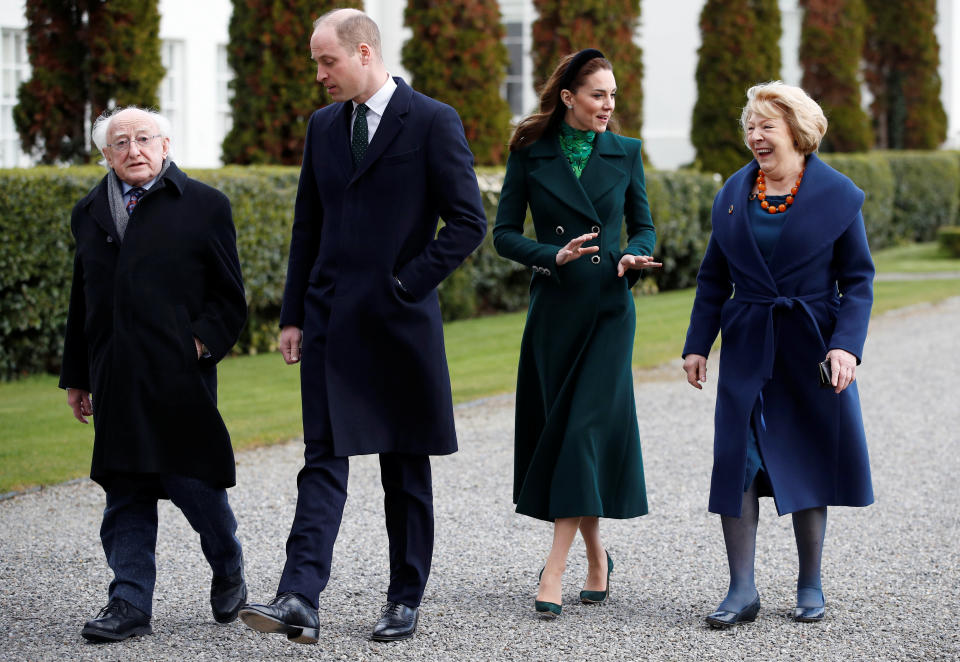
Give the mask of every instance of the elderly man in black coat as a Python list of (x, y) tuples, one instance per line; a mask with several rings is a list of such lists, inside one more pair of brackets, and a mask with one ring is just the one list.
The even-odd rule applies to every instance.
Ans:
[[(371, 635), (374, 640), (389, 641), (413, 637), (433, 554), (433, 514), (430, 455), (452, 453), (457, 449), (449, 381), (436, 287), (480, 244), (486, 229), (486, 219), (462, 124), (454, 109), (414, 91), (400, 79), (390, 78), (381, 59), (379, 29), (369, 17), (354, 9), (340, 9), (318, 18), (310, 43), (318, 80), (336, 102), (315, 112), (309, 121), (296, 205), (281, 318), (281, 350), (288, 364), (298, 363), (302, 346), (301, 384), (306, 461), (298, 477), (298, 504), (286, 547), (287, 559), (275, 599), (269, 604), (244, 607), (240, 619), (257, 631), (279, 633), (298, 643), (316, 643), (318, 636), (318, 599), (329, 578), (333, 550), (346, 497), (349, 455), (379, 453), (389, 547), (390, 581), (382, 614)], [(445, 224), (437, 233), (438, 217)]]
[(107, 605), (81, 631), (89, 641), (108, 642), (151, 633), (158, 498), (168, 498), (179, 507), (200, 537), (202, 550), (214, 573), (209, 594), (214, 618), (221, 623), (233, 621), (246, 598), (241, 546), (235, 535), (237, 525), (225, 491), (236, 482), (232, 445), (216, 406), (217, 364), (235, 343), (246, 318), (246, 305), (229, 200), (220, 192), (188, 177), (169, 159), (170, 123), (159, 114), (132, 107), (96, 119), (92, 138), (106, 159), (109, 173), (72, 211), (71, 228), (77, 245), (60, 383), (76, 418), (83, 423), (95, 412), (95, 435), (91, 475), (106, 491), (106, 504), (100, 534), (107, 562), (114, 574)]

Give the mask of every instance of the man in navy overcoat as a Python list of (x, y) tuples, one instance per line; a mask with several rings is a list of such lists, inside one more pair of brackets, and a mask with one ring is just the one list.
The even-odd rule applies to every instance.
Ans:
[[(244, 622), (257, 631), (281, 633), (299, 644), (318, 641), (318, 599), (329, 578), (333, 549), (346, 497), (349, 455), (379, 453), (391, 568), (386, 604), (372, 639), (390, 641), (413, 636), (432, 558), (433, 518), (430, 455), (455, 453), (457, 446), (436, 287), (480, 244), (487, 226), (469, 148), (458, 115), (452, 108), (413, 91), (400, 78), (390, 78), (381, 60), (379, 29), (371, 19), (358, 10), (342, 9), (323, 15), (315, 24), (310, 46), (319, 81), (336, 102), (315, 112), (309, 121), (295, 213), (281, 320), (281, 351), (287, 364), (300, 362), (306, 464), (298, 476), (298, 503), (286, 549), (287, 559), (275, 599), (269, 605), (249, 605), (240, 612)], [(445, 224), (437, 233), (438, 218)]]

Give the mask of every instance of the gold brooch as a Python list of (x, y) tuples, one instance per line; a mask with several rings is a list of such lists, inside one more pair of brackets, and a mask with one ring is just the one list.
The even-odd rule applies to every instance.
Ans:
[(734, 206), (731, 204), (728, 210), (728, 214), (732, 214), (734, 210)]

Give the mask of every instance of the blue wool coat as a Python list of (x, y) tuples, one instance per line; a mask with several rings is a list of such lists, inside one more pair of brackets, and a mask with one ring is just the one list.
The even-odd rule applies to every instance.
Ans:
[(811, 154), (798, 194), (768, 265), (762, 257), (750, 227), (747, 204), (759, 167), (754, 160), (731, 177), (715, 198), (712, 215), (712, 233), (697, 279), (697, 291), (683, 353), (707, 356), (718, 332), (723, 333), (715, 419), (714, 459), (709, 511), (737, 517), (741, 512), (748, 429), (754, 407), (760, 401), (763, 422), (758, 427), (758, 442), (780, 515), (826, 505), (865, 506), (874, 500), (856, 382), (839, 394), (818, 385), (817, 365), (831, 348), (844, 349), (861, 359), (872, 302), (873, 264), (869, 252), (861, 210), (864, 194), (849, 179)]
[[(313, 113), (308, 125), (296, 204), (280, 324), (303, 328), (301, 388), (305, 440), (331, 441), (336, 456), (376, 453), (449, 454), (457, 448), (437, 286), (482, 242), (487, 223), (470, 152), (458, 114), (449, 106), (417, 93), (397, 77), (397, 86), (361, 163), (354, 168), (350, 151), (351, 102), (331, 104)], [(436, 231), (441, 216), (445, 225)]]

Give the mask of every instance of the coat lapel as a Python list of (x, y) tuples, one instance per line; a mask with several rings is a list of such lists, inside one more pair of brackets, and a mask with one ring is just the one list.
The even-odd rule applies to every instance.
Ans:
[(542, 165), (531, 170), (530, 177), (547, 191), (570, 208), (595, 222), (600, 222), (595, 209), (583, 187), (560, 150), (559, 143), (555, 136), (542, 140), (538, 140), (530, 149), (530, 158), (542, 158)]
[(719, 194), (720, 198), (715, 206), (713, 221), (713, 229), (727, 259), (752, 274), (766, 277), (767, 283), (775, 292), (776, 287), (769, 269), (759, 250), (750, 222), (748, 211), (748, 200), (758, 167), (755, 160), (730, 177)]
[(730, 177), (722, 190), (713, 215), (713, 230), (722, 246), (727, 259), (750, 273), (766, 275), (772, 288), (776, 292), (776, 282), (798, 265), (806, 263), (810, 257), (833, 243), (856, 217), (864, 198), (863, 193), (846, 178), (829, 167), (814, 154), (808, 158), (803, 180), (768, 265), (759, 252), (748, 215), (748, 198), (758, 167), (755, 160)]
[(862, 205), (864, 195), (853, 186), (847, 184), (847, 179), (841, 176), (812, 153), (808, 158), (805, 173), (778, 242), (771, 257), (770, 266), (775, 278), (781, 277), (799, 264), (803, 264), (813, 255), (833, 244), (855, 218)]
[(120, 242), (115, 223), (110, 208), (107, 192), (107, 180), (105, 176), (92, 195), (89, 206), (89, 211), (92, 216), (100, 227), (112, 237), (119, 247)]
[(386, 108), (374, 135), (369, 145), (363, 160), (356, 169), (351, 179), (351, 183), (363, 175), (382, 154), (404, 126), (403, 117), (408, 113), (413, 91), (402, 79), (396, 78), (397, 86)]
[(587, 196), (591, 202), (591, 206), (626, 177), (627, 173), (620, 167), (626, 153), (612, 133), (604, 132), (599, 135), (594, 148), (595, 152), (589, 160), (581, 175), (579, 182)]
[(329, 125), (324, 132), (327, 136), (329, 145), (327, 156), (324, 160), (331, 160), (338, 165), (347, 180), (351, 179), (353, 172), (353, 163), (350, 148), (350, 123), (353, 107), (350, 102), (342, 102), (339, 111), (333, 114)]

